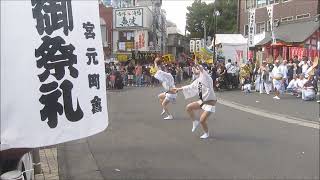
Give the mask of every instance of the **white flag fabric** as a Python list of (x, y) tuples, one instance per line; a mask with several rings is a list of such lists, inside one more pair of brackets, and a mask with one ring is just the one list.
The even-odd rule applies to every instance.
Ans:
[(97, 0), (78, 1), (74, 0), (48, 1), (27, 0), (23, 1), (1, 1), (1, 129), (0, 133), (1, 149), (16, 148), (31, 148), (52, 145), (90, 136), (105, 130), (108, 125), (108, 116), (104, 65), (98, 4)]
[(276, 44), (276, 41), (274, 29), (274, 22), (273, 11), (273, 7), (275, 6), (271, 5), (269, 6), (267, 6), (267, 12), (270, 24), (270, 28), (272, 41), (272, 44)]
[(255, 17), (255, 9), (249, 9), (248, 24), (249, 24), (248, 29), (248, 45), (249, 47), (253, 47), (255, 46), (254, 41), (255, 32), (256, 28)]

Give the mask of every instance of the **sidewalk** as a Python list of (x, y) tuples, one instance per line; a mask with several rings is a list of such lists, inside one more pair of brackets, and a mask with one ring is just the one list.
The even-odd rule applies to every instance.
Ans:
[(242, 92), (238, 90), (231, 91), (217, 92), (217, 96), (218, 98), (244, 105), (246, 106), (258, 108), (263, 110), (280, 114), (284, 114), (286, 115), (311, 121), (319, 121), (319, 111), (320, 105), (315, 101), (304, 101), (300, 98), (297, 98), (288, 94), (280, 95), (281, 99), (277, 100), (273, 99), (273, 94), (268, 95), (266, 94), (262, 94), (255, 92), (246, 95)]
[(55, 147), (46, 147), (48, 148), (40, 149), (39, 153), (40, 155), (41, 167), (42, 173), (40, 174), (36, 174), (35, 176), (35, 180), (59, 180), (58, 168), (57, 155), (57, 148)]

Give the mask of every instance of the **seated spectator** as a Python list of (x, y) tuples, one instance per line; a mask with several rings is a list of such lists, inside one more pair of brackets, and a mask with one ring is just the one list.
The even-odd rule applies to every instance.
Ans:
[(304, 83), (305, 84), (307, 80), (305, 79), (303, 74), (301, 74), (299, 80), (298, 78), (297, 87), (297, 93), (298, 95), (297, 96), (298, 98), (301, 97), (302, 91), (304, 87)]
[(242, 89), (245, 93), (250, 93), (251, 91), (251, 84), (252, 82), (250, 76), (246, 76), (248, 77), (245, 77)]
[(293, 96), (294, 95), (297, 95), (298, 86), (297, 84), (299, 80), (297, 77), (297, 75), (293, 75), (293, 78), (289, 83), (287, 87), (287, 92), (291, 92)]
[(307, 82), (304, 84), (302, 92), (302, 99), (306, 101), (314, 100), (316, 96), (316, 88), (317, 84), (316, 80), (315, 80), (313, 75), (310, 75), (308, 78)]

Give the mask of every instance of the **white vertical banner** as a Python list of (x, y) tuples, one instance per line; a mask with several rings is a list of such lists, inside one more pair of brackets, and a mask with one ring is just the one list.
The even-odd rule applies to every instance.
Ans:
[(27, 0), (23, 1), (1, 1), (1, 112), (0, 149), (17, 148), (31, 148), (52, 145), (91, 136), (104, 130), (108, 125), (108, 115), (103, 55), (98, 4), (98, 0), (62, 0), (50, 1)]
[(190, 40), (190, 52), (193, 53), (195, 52), (195, 40)]
[(253, 47), (255, 46), (254, 42), (254, 38), (256, 26), (255, 21), (255, 9), (249, 9), (248, 20), (248, 47)]
[(273, 10), (274, 6), (273, 5), (269, 5), (268, 7), (267, 5), (267, 11), (268, 17), (270, 24), (270, 29), (272, 41), (272, 44), (276, 44), (276, 40), (274, 30), (274, 23)]

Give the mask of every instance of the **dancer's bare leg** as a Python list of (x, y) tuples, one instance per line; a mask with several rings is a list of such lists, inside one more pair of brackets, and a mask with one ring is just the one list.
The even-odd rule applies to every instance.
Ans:
[(165, 93), (162, 93), (158, 95), (158, 96), (159, 99), (161, 106), (165, 98)]
[(197, 110), (199, 110), (201, 108), (198, 102), (194, 102), (189, 104), (188, 104), (186, 108), (186, 110), (188, 113), (190, 117), (193, 122), (192, 132), (194, 132), (199, 124), (199, 122), (195, 117), (194, 111)]
[(189, 115), (189, 117), (190, 117), (192, 121), (196, 120), (194, 112), (195, 110), (199, 110), (200, 108), (200, 107), (199, 103), (195, 102), (193, 102), (191, 103), (186, 106), (186, 110)]
[(170, 115), (168, 108), (168, 105), (170, 101), (169, 101), (165, 99), (164, 99), (162, 103), (163, 110), (164, 110), (166, 114)]
[(200, 119), (200, 123), (204, 132), (207, 133), (208, 133), (208, 129), (207, 120), (211, 113), (206, 111), (205, 111), (201, 114)]

